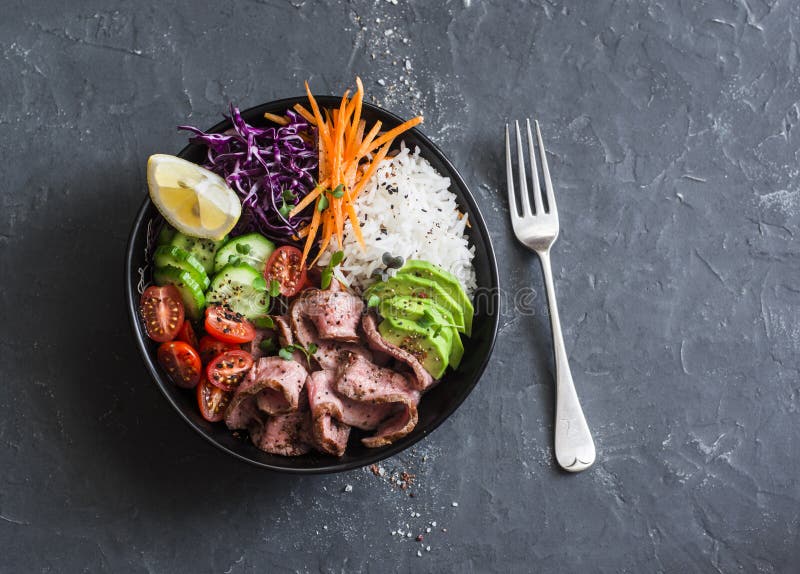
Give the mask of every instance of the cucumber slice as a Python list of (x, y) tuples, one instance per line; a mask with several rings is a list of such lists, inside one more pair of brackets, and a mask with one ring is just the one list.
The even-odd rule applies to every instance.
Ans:
[(190, 237), (177, 231), (170, 244), (183, 249), (193, 255), (202, 265), (207, 274), (211, 274), (214, 270), (214, 259), (217, 251), (225, 242), (227, 237), (219, 241), (209, 239)]
[(175, 285), (181, 295), (184, 304), (186, 316), (195, 321), (201, 320), (206, 303), (205, 297), (203, 293), (203, 288), (197, 283), (189, 272), (172, 266), (165, 266), (167, 267), (156, 268), (154, 272), (154, 282), (160, 286), (168, 284)]
[(187, 271), (200, 286), (204, 290), (208, 288), (210, 284), (210, 280), (203, 266), (193, 255), (181, 248), (170, 245), (162, 245), (156, 249), (154, 256), (154, 260), (156, 267), (163, 267), (170, 266)]
[(260, 273), (249, 265), (227, 265), (214, 277), (206, 297), (209, 304), (227, 305), (235, 312), (239, 313), (249, 319), (268, 314), (270, 306), (270, 297), (267, 289), (267, 285), (261, 273)]
[(274, 243), (258, 233), (252, 233), (232, 239), (217, 251), (214, 263), (214, 271), (218, 272), (227, 265), (246, 264), (263, 273), (267, 261), (276, 248)]

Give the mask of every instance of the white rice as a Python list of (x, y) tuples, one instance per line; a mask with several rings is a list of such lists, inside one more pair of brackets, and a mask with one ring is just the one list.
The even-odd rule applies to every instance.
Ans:
[(366, 247), (362, 249), (354, 236), (350, 222), (345, 223), (344, 258), (341, 267), (351, 286), (363, 289), (376, 280), (372, 272), (384, 268), (383, 254), (387, 252), (407, 259), (422, 259), (442, 267), (457, 277), (470, 297), (477, 287), (473, 265), (474, 247), (469, 246), (465, 231), (468, 216), (459, 212), (455, 194), (449, 190), (450, 180), (440, 175), (419, 153), (419, 147), (412, 152), (403, 143), (397, 155), (384, 161), (356, 201), (356, 207)]

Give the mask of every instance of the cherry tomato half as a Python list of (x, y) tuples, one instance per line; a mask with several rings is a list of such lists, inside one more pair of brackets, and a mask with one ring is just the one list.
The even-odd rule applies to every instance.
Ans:
[(199, 354), (196, 350), (183, 341), (171, 341), (160, 344), (157, 354), (158, 362), (166, 371), (171, 380), (177, 385), (184, 388), (194, 388), (201, 378), (202, 366)]
[(254, 363), (253, 357), (245, 351), (241, 350), (231, 350), (218, 355), (209, 362), (206, 373), (207, 379), (210, 383), (224, 391), (233, 391), (244, 380)]
[(197, 398), (200, 412), (204, 419), (210, 422), (216, 422), (221, 421), (224, 417), (226, 408), (233, 394), (225, 391), (224, 391), (215, 386), (210, 384), (207, 379), (203, 378), (197, 386)]
[(205, 328), (208, 334), (221, 341), (231, 343), (245, 343), (251, 341), (255, 338), (256, 332), (255, 328), (252, 323), (245, 318), (240, 314), (232, 311), (228, 308), (221, 306), (210, 306), (206, 310)]
[(208, 335), (204, 335), (200, 340), (198, 345), (198, 349), (203, 365), (206, 365), (215, 357), (226, 351), (241, 349), (238, 345), (231, 343), (227, 343), (214, 338)]
[(177, 340), (185, 342), (195, 349), (198, 349), (198, 341), (191, 323), (189, 320), (185, 320), (181, 328), (178, 333), (176, 338)]
[(268, 286), (273, 280), (277, 280), (280, 286), (280, 294), (286, 297), (290, 297), (298, 293), (303, 287), (307, 280), (306, 267), (301, 265), (302, 257), (302, 252), (297, 248), (293, 246), (283, 246), (275, 250), (267, 262), (264, 273)]
[(159, 342), (164, 342), (173, 340), (184, 323), (184, 307), (179, 293), (176, 287), (172, 285), (164, 286), (150, 286), (144, 292), (140, 300), (140, 313), (148, 336), (153, 340)]

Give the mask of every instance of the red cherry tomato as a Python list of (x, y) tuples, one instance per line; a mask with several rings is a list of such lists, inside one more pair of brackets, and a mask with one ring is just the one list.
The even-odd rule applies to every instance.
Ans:
[(140, 300), (140, 313), (148, 336), (153, 340), (159, 342), (164, 342), (173, 340), (184, 323), (184, 308), (180, 294), (175, 286), (171, 285), (164, 286), (150, 286), (144, 292)]
[(195, 349), (198, 349), (198, 341), (191, 323), (189, 320), (185, 320), (181, 328), (178, 333), (176, 338), (177, 340), (185, 342)]
[(225, 307), (221, 306), (211, 306), (206, 309), (205, 329), (209, 335), (221, 341), (231, 343), (245, 343), (251, 341), (255, 338), (256, 332), (255, 327), (245, 318), (241, 314), (236, 313)]
[(160, 344), (157, 354), (158, 362), (165, 370), (172, 381), (177, 385), (184, 388), (194, 388), (201, 378), (202, 366), (199, 354), (196, 350), (183, 341), (171, 341)]
[(213, 358), (226, 351), (233, 350), (237, 350), (240, 348), (237, 344), (223, 342), (208, 335), (204, 335), (200, 340), (198, 345), (198, 349), (203, 365), (207, 365)]
[(230, 401), (232, 393), (226, 392), (209, 383), (207, 379), (203, 378), (197, 386), (197, 398), (200, 412), (204, 419), (210, 422), (216, 422), (221, 421), (224, 417), (226, 408)]
[(306, 268), (301, 264), (302, 260), (302, 252), (297, 248), (293, 246), (282, 246), (273, 252), (266, 264), (264, 275), (269, 286), (273, 280), (277, 280), (280, 286), (280, 294), (286, 297), (290, 297), (298, 293), (303, 287), (307, 280)]
[(206, 370), (207, 380), (213, 385), (224, 391), (233, 391), (244, 380), (254, 363), (253, 357), (245, 351), (241, 350), (231, 350), (223, 353), (213, 358), (209, 363)]

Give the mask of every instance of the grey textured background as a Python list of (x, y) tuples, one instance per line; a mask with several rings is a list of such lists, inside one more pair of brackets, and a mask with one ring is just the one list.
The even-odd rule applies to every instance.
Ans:
[[(800, 557), (800, 431), (798, 424), (800, 305), (799, 67), (800, 4), (787, 0), (647, 2), (377, 1), (74, 2), (1, 0), (0, 7), (0, 261), (2, 311), (0, 421), (0, 569), (4, 572), (524, 572), (793, 572)], [(549, 332), (541, 295), (532, 318), (504, 310), (498, 347), (481, 385), (446, 424), (417, 447), (385, 463), (386, 478), (365, 469), (339, 475), (302, 478), (272, 474), (229, 459), (198, 438), (171, 410), (150, 381), (135, 350), (123, 305), (122, 264), (127, 232), (145, 192), (144, 163), (151, 152), (174, 153), (185, 143), (175, 124), (212, 125), (231, 100), (243, 107), (298, 93), (307, 77), (317, 92), (339, 93), (360, 74), (376, 101), (403, 115), (423, 111), (426, 130), (462, 169), (492, 228), (505, 288), (542, 287), (538, 267), (507, 231), (502, 172), (501, 123), (535, 113), (548, 141), (564, 231), (553, 252), (561, 309), (575, 377), (599, 450), (597, 467), (577, 477), (558, 472), (551, 454), (553, 400)], [(388, 474), (404, 469), (417, 475), (412, 498), (389, 481)], [(422, 544), (397, 532), (425, 533)]]

